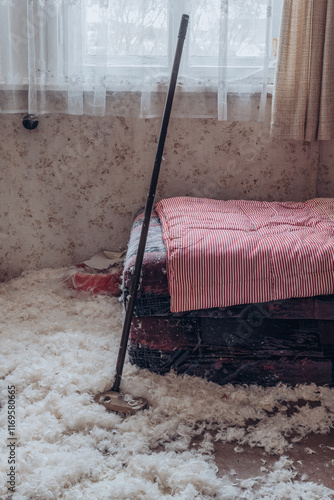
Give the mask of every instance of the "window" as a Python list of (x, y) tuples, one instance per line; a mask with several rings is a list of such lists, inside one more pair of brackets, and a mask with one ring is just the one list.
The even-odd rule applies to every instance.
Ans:
[[(188, 12), (190, 21), (181, 61), (176, 98), (182, 93), (182, 101), (176, 107), (180, 116), (207, 117), (217, 116), (221, 119), (256, 119), (256, 112), (263, 120), (268, 83), (273, 82), (277, 44), (273, 46), (273, 39), (277, 41), (283, 0), (33, 0), (18, 2), (0, 0), (0, 112), (16, 112), (27, 111), (33, 114), (52, 112), (102, 115), (106, 114), (156, 116), (160, 114), (174, 56), (181, 15)], [(239, 115), (233, 107), (233, 114), (227, 115), (231, 95), (240, 97)], [(261, 95), (261, 101), (258, 105), (247, 97)], [(195, 92), (197, 99), (186, 100)]]
[[(200, 0), (196, 1), (178, 0), (126, 0), (119, 2), (105, 0), (102, 5), (86, 4), (86, 15), (85, 64), (89, 67), (98, 67), (106, 64), (114, 69), (114, 74), (135, 76), (142, 67), (160, 69), (162, 73), (171, 69), (180, 20), (182, 13), (189, 13), (190, 19), (189, 28), (182, 58), (181, 76), (189, 78), (187, 88), (191, 90), (191, 79), (194, 85), (205, 87), (218, 77), (217, 68), (227, 66), (230, 80), (244, 78), (245, 72), (249, 75), (257, 75), (259, 82), (262, 75), (263, 60), (267, 57), (268, 43), (266, 37), (270, 36), (269, 73), (269, 83), (273, 83), (279, 33), (280, 20), (283, 0), (274, 0), (270, 3), (266, 0)], [(268, 14), (271, 18), (271, 23), (267, 25)], [(102, 29), (101, 18), (104, 20)]]

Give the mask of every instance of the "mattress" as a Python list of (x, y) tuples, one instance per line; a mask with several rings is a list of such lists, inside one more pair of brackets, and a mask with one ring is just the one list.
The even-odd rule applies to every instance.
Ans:
[(283, 202), (264, 202), (248, 200), (231, 200), (227, 201), (202, 198), (179, 197), (162, 200), (155, 206), (161, 221), (167, 253), (167, 269), (172, 312), (244, 304), (265, 302), (295, 297), (306, 297), (334, 293), (334, 199), (313, 199), (303, 203)]
[[(173, 370), (177, 373), (200, 376), (218, 383), (253, 383), (271, 385), (279, 381), (293, 384), (305, 382), (314, 382), (320, 384), (331, 384), (333, 379), (334, 335), (334, 295), (304, 297), (177, 312), (172, 312), (167, 273), (167, 252), (163, 237), (161, 223), (156, 211), (153, 211), (150, 224), (143, 262), (142, 272), (129, 339), (129, 358), (132, 363), (160, 374)], [(142, 211), (135, 218), (130, 235), (123, 276), (123, 298), (126, 303), (133, 274), (143, 217)]]

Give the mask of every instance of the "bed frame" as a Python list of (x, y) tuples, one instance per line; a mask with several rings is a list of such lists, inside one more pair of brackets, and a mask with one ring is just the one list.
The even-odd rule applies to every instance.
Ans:
[[(130, 362), (157, 373), (164, 374), (172, 370), (177, 373), (200, 376), (220, 384), (231, 383), (255, 383), (263, 385), (274, 385), (279, 381), (293, 385), (306, 382), (332, 385), (334, 381), (334, 295), (290, 299), (256, 304), (237, 305), (228, 307), (171, 314), (166, 267), (166, 252), (162, 237), (161, 226), (157, 214), (153, 211), (146, 245), (141, 278), (131, 329), (128, 349)], [(126, 303), (130, 287), (143, 217), (141, 212), (135, 219), (131, 232), (123, 277), (123, 298)]]

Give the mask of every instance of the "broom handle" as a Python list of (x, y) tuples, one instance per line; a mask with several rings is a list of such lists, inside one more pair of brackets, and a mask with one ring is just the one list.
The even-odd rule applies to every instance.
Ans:
[(164, 110), (155, 160), (148, 194), (145, 209), (144, 216), (136, 258), (133, 278), (130, 288), (130, 296), (128, 299), (122, 332), (120, 345), (116, 367), (116, 372), (114, 384), (111, 391), (119, 392), (130, 330), (140, 277), (143, 259), (154, 200), (160, 169), (163, 152), (172, 105), (178, 74), (181, 57), (189, 19), (189, 15), (183, 14), (181, 20), (171, 77)]

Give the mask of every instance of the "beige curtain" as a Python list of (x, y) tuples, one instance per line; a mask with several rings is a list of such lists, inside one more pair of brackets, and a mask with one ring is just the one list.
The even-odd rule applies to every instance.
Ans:
[(280, 139), (291, 139), (309, 141), (334, 139), (334, 0), (285, 0), (284, 4), (281, 29), (279, 54), (274, 95), (271, 131), (272, 137)]

